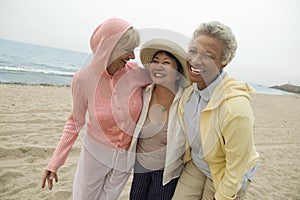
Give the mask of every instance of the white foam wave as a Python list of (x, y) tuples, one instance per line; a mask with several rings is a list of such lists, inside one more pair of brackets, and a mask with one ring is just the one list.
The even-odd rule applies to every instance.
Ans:
[(15, 72), (22, 72), (39, 73), (48, 74), (52, 75), (69, 76), (73, 76), (75, 72), (67, 71), (50, 70), (44, 69), (38, 69), (26, 67), (18, 67), (4, 66), (0, 66), (0, 70), (4, 71)]

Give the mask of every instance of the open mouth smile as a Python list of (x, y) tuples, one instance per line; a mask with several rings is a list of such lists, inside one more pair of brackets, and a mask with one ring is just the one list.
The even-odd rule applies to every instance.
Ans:
[(129, 60), (122, 59), (122, 61), (126, 64), (128, 61)]
[(162, 73), (158, 72), (155, 72), (153, 73), (154, 77), (158, 78), (162, 78), (166, 77), (166, 75)]
[(202, 74), (206, 72), (206, 70), (198, 69), (191, 66), (190, 65), (190, 69), (193, 73), (198, 74)]

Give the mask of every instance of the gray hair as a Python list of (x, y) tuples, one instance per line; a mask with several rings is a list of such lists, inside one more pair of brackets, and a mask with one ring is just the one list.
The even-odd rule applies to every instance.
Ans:
[(137, 29), (133, 27), (132, 27), (128, 29), (122, 36), (119, 41), (119, 44), (123, 46), (129, 45), (132, 44), (137, 47), (140, 43), (140, 35)]
[(231, 28), (217, 21), (211, 21), (213, 22), (202, 23), (194, 32), (192, 38), (193, 40), (197, 39), (200, 35), (204, 35), (202, 34), (208, 35), (221, 41), (224, 45), (224, 50), (223, 54), (222, 63), (224, 65), (226, 65), (231, 62), (235, 55), (237, 47), (237, 43), (234, 35), (232, 32)]

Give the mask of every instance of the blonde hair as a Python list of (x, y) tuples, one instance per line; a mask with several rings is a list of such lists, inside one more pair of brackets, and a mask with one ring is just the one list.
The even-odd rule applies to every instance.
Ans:
[(202, 23), (194, 32), (192, 38), (194, 40), (198, 38), (201, 35), (205, 34), (217, 39), (222, 42), (223, 42), (224, 46), (224, 51), (222, 57), (222, 65), (226, 65), (231, 62), (235, 55), (237, 47), (237, 43), (234, 35), (232, 32), (231, 28), (217, 21), (211, 21), (213, 22)]
[(140, 44), (140, 36), (138, 30), (133, 27), (132, 27), (128, 29), (122, 36), (119, 40), (119, 45), (124, 46), (132, 45), (136, 47)]

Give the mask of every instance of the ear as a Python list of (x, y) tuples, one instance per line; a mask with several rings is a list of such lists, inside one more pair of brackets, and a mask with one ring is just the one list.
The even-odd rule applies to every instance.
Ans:
[(227, 63), (224, 61), (221, 62), (222, 69), (226, 67), (225, 66), (229, 63)]
[(223, 64), (221, 69), (223, 70), (225, 68), (227, 64), (224, 65)]

